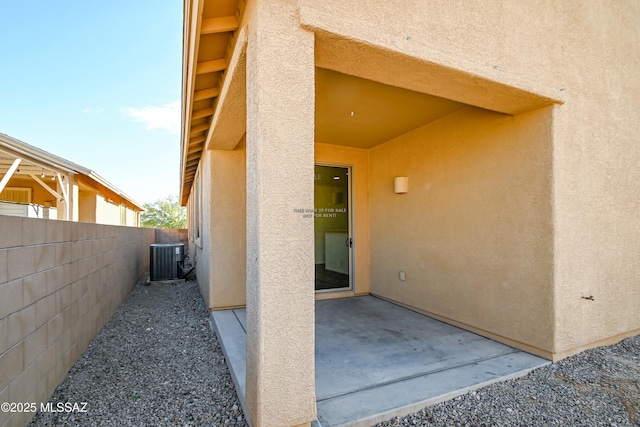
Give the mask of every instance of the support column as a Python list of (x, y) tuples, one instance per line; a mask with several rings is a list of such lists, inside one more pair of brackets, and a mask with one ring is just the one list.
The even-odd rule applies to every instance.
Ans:
[(76, 222), (79, 221), (79, 188), (75, 180), (75, 174), (69, 172), (68, 177), (68, 190), (69, 216), (68, 220)]
[(58, 211), (58, 219), (62, 220), (71, 221), (70, 209), (69, 198), (69, 193), (68, 178), (64, 178), (60, 173), (56, 173), (57, 179), (57, 193), (61, 194), (63, 197), (58, 199), (57, 207)]
[(306, 218), (300, 210), (313, 209), (314, 123), (315, 88), (314, 83), (314, 38), (312, 34), (299, 28), (296, 0), (260, 0), (249, 5), (249, 34), (247, 50), (247, 173), (247, 366), (246, 403), (253, 427), (280, 427), (306, 425), (316, 417), (314, 338), (315, 329), (314, 306), (314, 253), (313, 214)]
[(57, 187), (57, 192), (63, 196), (62, 202), (58, 204), (58, 219), (70, 221), (78, 221), (79, 213), (78, 205), (79, 193), (79, 189), (74, 177), (76, 174), (70, 173), (63, 178), (61, 174), (57, 173), (58, 180)]

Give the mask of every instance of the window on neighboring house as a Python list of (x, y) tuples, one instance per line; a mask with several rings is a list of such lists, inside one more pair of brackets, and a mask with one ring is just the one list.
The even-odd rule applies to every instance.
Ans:
[(14, 187), (6, 187), (0, 194), (0, 200), (5, 201), (18, 203), (27, 204), (31, 203), (32, 197), (32, 188)]

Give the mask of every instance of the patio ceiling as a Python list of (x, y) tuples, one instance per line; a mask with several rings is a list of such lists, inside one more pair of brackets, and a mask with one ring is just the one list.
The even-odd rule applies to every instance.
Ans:
[(466, 104), (430, 95), (396, 87), (322, 68), (316, 68), (316, 97), (315, 138), (317, 142), (361, 148), (370, 148), (466, 107)]
[(5, 147), (0, 149), (0, 193), (6, 188), (12, 178), (27, 179), (34, 181), (61, 201), (65, 199), (64, 191), (60, 194), (54, 190), (59, 183), (61, 189), (63, 185), (63, 176), (68, 170), (53, 168), (48, 164), (39, 162), (28, 158)]
[[(34, 174), (39, 176), (44, 179), (46, 177), (50, 179), (56, 172), (49, 169), (31, 162), (22, 160), (17, 167), (15, 172), (12, 174), (15, 176), (24, 175), (28, 176)], [(3, 156), (0, 151), (0, 175), (5, 176), (15, 161), (14, 157)], [(43, 173), (45, 177), (42, 176)]]

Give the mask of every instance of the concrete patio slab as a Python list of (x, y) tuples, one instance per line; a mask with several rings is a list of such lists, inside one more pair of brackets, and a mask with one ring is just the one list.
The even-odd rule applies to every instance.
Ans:
[[(414, 412), (426, 406), (438, 403), (491, 383), (523, 375), (535, 368), (546, 365), (548, 361), (374, 297), (367, 296), (316, 301), (316, 388), (318, 419), (313, 425), (321, 427), (350, 426), (368, 426), (389, 418)], [(219, 337), (241, 401), (244, 405), (246, 371), (246, 313), (244, 309), (212, 311), (212, 325)]]

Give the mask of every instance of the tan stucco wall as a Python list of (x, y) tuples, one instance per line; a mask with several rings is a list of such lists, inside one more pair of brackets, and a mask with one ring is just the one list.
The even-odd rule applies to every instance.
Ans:
[[(553, 340), (553, 306), (552, 302), (553, 242), (551, 199), (551, 110), (544, 109), (515, 117), (470, 107), (372, 149), (370, 153), (371, 229), (371, 292), (378, 295), (498, 336), (505, 337), (547, 351), (551, 351)], [(395, 194), (393, 185), (395, 176), (407, 176), (410, 190), (405, 194)], [(406, 281), (399, 280), (399, 271), (406, 271)]]
[(132, 227), (139, 226), (137, 216), (137, 212), (127, 207), (125, 207), (125, 217), (126, 223), (121, 225), (124, 225)]
[(109, 202), (101, 195), (97, 195), (95, 204), (96, 208), (96, 222), (100, 224), (115, 225), (120, 225), (120, 206)]
[[(315, 143), (315, 163), (339, 166), (352, 166), (352, 194), (353, 212), (352, 217), (353, 225), (354, 247), (353, 251), (354, 257), (355, 294), (365, 294), (369, 292), (370, 276), (370, 258), (369, 181), (369, 154), (368, 150), (342, 146)], [(325, 294), (318, 299), (328, 295)]]
[(245, 144), (243, 140), (233, 151), (211, 150), (211, 164), (210, 199), (208, 204), (210, 211), (210, 243), (211, 247), (210, 270), (211, 308), (215, 309), (236, 306), (244, 306), (246, 302), (246, 175), (245, 171), (246, 157)]
[(79, 207), (79, 222), (87, 222), (96, 223), (96, 217), (97, 211), (96, 207), (97, 203), (97, 193), (92, 191), (80, 190), (78, 199)]
[(204, 151), (196, 178), (194, 182), (194, 187), (198, 186), (200, 193), (200, 209), (198, 209), (194, 192), (192, 191), (189, 198), (189, 206), (191, 206), (191, 214), (194, 226), (199, 220), (200, 239), (192, 232), (190, 236), (190, 256), (195, 265), (197, 278), (202, 296), (208, 306), (212, 307), (210, 279), (211, 261), (210, 250), (212, 242), (210, 237), (211, 215), (210, 207), (211, 193), (211, 163), (212, 155), (210, 151)]
[(195, 264), (198, 281), (203, 297), (210, 309), (221, 309), (246, 305), (246, 222), (245, 145), (242, 141), (233, 151), (213, 150), (206, 150), (203, 154), (198, 172), (201, 188), (201, 238), (196, 242), (193, 229), (198, 213), (195, 206), (194, 193), (190, 194), (188, 203), (190, 223), (189, 241), (188, 245), (190, 258)]
[[(578, 28), (577, 34), (569, 32), (561, 47), (563, 55), (558, 55), (561, 67), (556, 67), (570, 97), (565, 108), (558, 109), (554, 123), (555, 135), (554, 152), (556, 244), (556, 329), (555, 350), (569, 354), (583, 346), (632, 331), (640, 333), (640, 205), (640, 138), (638, 134), (640, 89), (639, 69), (640, 65), (640, 3), (631, 1), (611, 3), (594, 2), (588, 7), (564, 7), (575, 20), (569, 28)], [(593, 295), (594, 302), (581, 298)]]
[[(233, 151), (215, 150), (206, 150), (203, 154), (198, 173), (201, 189), (201, 237), (199, 242), (194, 241), (193, 232), (189, 236), (190, 259), (195, 262), (196, 274), (203, 297), (211, 309), (221, 309), (246, 305), (246, 222), (245, 145), (243, 141)], [(188, 202), (191, 224), (195, 223), (194, 215), (198, 215), (194, 204), (194, 193), (192, 192)]]
[[(543, 105), (546, 99), (565, 102), (554, 111), (553, 140), (552, 198), (554, 231), (554, 272), (551, 296), (555, 314), (552, 352), (565, 354), (615, 335), (629, 333), (640, 328), (638, 280), (640, 276), (640, 227), (639, 212), (640, 176), (637, 125), (639, 118), (640, 81), (637, 76), (640, 59), (640, 3), (631, 0), (616, 2), (584, 1), (542, 2), (420, 2), (401, 0), (387, 3), (353, 0), (301, 1), (300, 20), (305, 27), (317, 32), (317, 62), (322, 66), (492, 109), (518, 114)], [(547, 343), (549, 338), (540, 336), (534, 341)], [(581, 298), (593, 294), (594, 302)]]
[[(149, 268), (149, 245), (154, 243), (155, 234), (153, 229), (117, 227), (85, 223), (0, 216), (0, 328), (0, 394), (2, 402), (33, 402), (38, 405), (48, 400), (87, 347), (92, 338), (100, 331), (137, 282)], [(31, 412), (2, 412), (0, 414), (0, 426), (25, 426), (35, 414)]]

